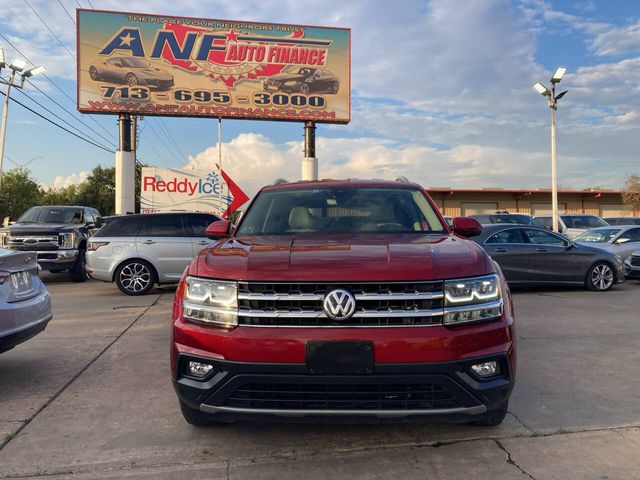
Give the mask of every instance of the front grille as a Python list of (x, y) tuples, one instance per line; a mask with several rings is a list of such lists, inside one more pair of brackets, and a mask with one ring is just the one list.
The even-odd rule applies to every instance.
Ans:
[[(277, 326), (300, 327), (337, 326), (414, 326), (437, 325), (442, 323), (443, 301), (442, 282), (417, 282), (333, 284), (321, 283), (265, 283), (241, 282), (238, 288), (239, 324), (251, 326)], [(334, 321), (327, 317), (323, 310), (324, 295), (334, 288), (347, 288), (356, 298), (356, 310), (352, 317), (346, 320)]]
[(28, 251), (32, 250), (36, 250), (40, 251), (45, 250), (57, 250), (60, 243), (60, 237), (57, 235), (53, 235), (49, 234), (37, 234), (14, 236), (9, 236), (7, 240), (7, 247), (11, 249)]
[(442, 385), (423, 383), (377, 384), (275, 384), (253, 383), (244, 385), (235, 390), (225, 401), (225, 406), (237, 408), (277, 410), (421, 410), (459, 408), (463, 405)]
[(631, 259), (631, 265), (640, 267), (640, 256), (638, 255), (633, 255)]

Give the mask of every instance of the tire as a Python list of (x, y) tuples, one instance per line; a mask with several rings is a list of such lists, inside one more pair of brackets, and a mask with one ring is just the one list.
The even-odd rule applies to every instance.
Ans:
[(90, 78), (94, 81), (100, 80), (99, 79), (99, 74), (97, 68), (92, 66), (92, 67), (89, 68), (89, 72)]
[(337, 82), (333, 82), (330, 88), (330, 93), (333, 94), (337, 94), (339, 90), (339, 85)]
[(86, 252), (85, 248), (80, 248), (78, 252), (78, 257), (72, 268), (69, 271), (69, 277), (72, 282), (80, 283), (88, 280), (88, 277), (86, 269)]
[(125, 81), (127, 85), (132, 86), (134, 86), (138, 85), (138, 79), (135, 74), (131, 73), (128, 73), (125, 77)]
[(306, 95), (310, 94), (309, 93), (309, 85), (308, 85), (305, 83), (303, 83), (300, 88), (300, 93)]
[(200, 427), (210, 426), (217, 425), (224, 423), (216, 419), (215, 415), (209, 414), (196, 409), (190, 407), (180, 400), (179, 403), (181, 412), (186, 422), (192, 425)]
[(609, 290), (614, 285), (615, 275), (613, 269), (609, 263), (603, 262), (598, 262), (590, 268), (585, 281), (585, 284), (588, 289), (594, 291), (601, 291), (601, 292)]
[(115, 282), (120, 291), (128, 295), (132, 296), (145, 295), (155, 286), (157, 276), (154, 267), (149, 263), (143, 260), (134, 259), (123, 262), (118, 268), (115, 273)]
[(469, 425), (478, 426), (496, 426), (502, 423), (502, 422), (506, 416), (508, 407), (508, 400), (502, 406), (495, 410), (487, 412), (478, 416), (468, 423)]

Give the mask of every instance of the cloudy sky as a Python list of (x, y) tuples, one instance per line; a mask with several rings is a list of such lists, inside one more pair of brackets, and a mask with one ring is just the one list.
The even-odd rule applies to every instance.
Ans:
[[(557, 113), (559, 185), (570, 188), (600, 187), (619, 188), (629, 173), (640, 173), (640, 1), (443, 0), (423, 1), (353, 0), (303, 2), (288, 0), (235, 1), (191, 0), (0, 0), (0, 43), (9, 59), (18, 56), (46, 66), (48, 79), (41, 78), (24, 89), (31, 99), (17, 92), (14, 98), (55, 121), (54, 113), (100, 143), (116, 144), (116, 117), (79, 115), (75, 110), (75, 7), (256, 21), (352, 27), (352, 122), (346, 126), (318, 126), (318, 151), (320, 178), (393, 178), (401, 174), (426, 186), (531, 188), (550, 187), (550, 112), (545, 100), (530, 87), (539, 80), (546, 83), (558, 64), (569, 68), (560, 86), (569, 90)], [(26, 165), (42, 184), (59, 186), (79, 181), (96, 165), (113, 166), (114, 156), (53, 127), (15, 103), (10, 111), (4, 168)], [(277, 177), (300, 178), (303, 126), (294, 123), (223, 120), (224, 167), (249, 194)], [(209, 119), (146, 118), (141, 124), (139, 159), (147, 164), (177, 168), (187, 165), (210, 168), (216, 158), (217, 122)]]

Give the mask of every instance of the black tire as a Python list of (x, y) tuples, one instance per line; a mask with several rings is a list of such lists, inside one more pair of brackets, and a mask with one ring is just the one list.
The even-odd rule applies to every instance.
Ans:
[(128, 73), (125, 77), (125, 81), (127, 85), (131, 86), (135, 86), (138, 85), (138, 79), (136, 75), (132, 73)]
[(86, 252), (85, 248), (80, 248), (78, 252), (78, 257), (72, 268), (69, 271), (69, 277), (72, 282), (80, 283), (88, 280), (88, 277), (86, 269)]
[(153, 288), (157, 280), (157, 275), (153, 266), (149, 263), (143, 260), (135, 259), (131, 259), (126, 261), (119, 266), (115, 273), (115, 282), (120, 291), (131, 296), (145, 295)]
[(309, 85), (305, 83), (303, 83), (300, 87), (300, 93), (306, 95), (308, 95), (310, 90), (309, 89)]
[(590, 290), (603, 292), (611, 289), (614, 283), (615, 279), (614, 271), (610, 264), (606, 262), (597, 262), (590, 268), (585, 281), (585, 286)]
[(337, 94), (339, 90), (339, 86), (338, 82), (333, 82), (330, 88), (330, 93), (333, 94)]
[(490, 411), (480, 415), (473, 420), (468, 423), (469, 425), (478, 426), (496, 426), (502, 423), (502, 422), (506, 416), (508, 407), (508, 401), (498, 408), (498, 409)]
[(94, 81), (95, 81), (99, 80), (99, 76), (98, 71), (96, 67), (93, 66), (89, 68), (89, 72), (90, 78)]
[(224, 423), (216, 419), (215, 415), (209, 414), (196, 409), (190, 407), (180, 400), (179, 403), (181, 412), (186, 422), (194, 426), (203, 427), (217, 425)]

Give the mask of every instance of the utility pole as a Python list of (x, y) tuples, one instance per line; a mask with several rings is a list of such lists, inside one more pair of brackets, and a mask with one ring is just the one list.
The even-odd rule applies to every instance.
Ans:
[(318, 180), (318, 161), (316, 157), (315, 129), (316, 130), (315, 122), (311, 121), (305, 121), (304, 126), (304, 158), (302, 164), (302, 180)]
[(134, 142), (132, 142), (132, 122), (130, 113), (119, 113), (118, 121), (119, 125), (119, 147), (115, 155), (115, 182), (116, 186), (115, 197), (115, 213), (119, 215), (135, 212), (135, 152), (133, 149)]

